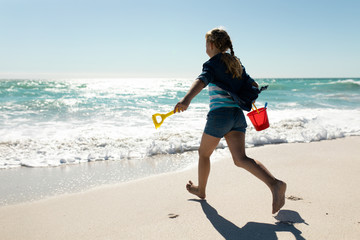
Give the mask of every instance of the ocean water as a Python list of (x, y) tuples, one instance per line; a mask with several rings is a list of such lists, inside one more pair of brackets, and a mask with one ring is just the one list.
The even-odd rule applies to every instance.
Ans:
[[(43, 167), (47, 168), (99, 161), (139, 162), (155, 158), (178, 155), (194, 152), (198, 149), (208, 110), (209, 96), (206, 88), (195, 98), (187, 111), (167, 118), (161, 127), (156, 130), (151, 118), (152, 114), (169, 112), (190, 87), (193, 79), (74, 79), (52, 80), (36, 79), (0, 80), (0, 168), (4, 170), (21, 167)], [(270, 144), (301, 142), (308, 142), (340, 138), (347, 136), (360, 135), (360, 78), (330, 78), (328, 79), (256, 79), (260, 85), (269, 85), (269, 89), (262, 93), (256, 103), (258, 108), (268, 102), (268, 113), (271, 128), (256, 133), (248, 118), (248, 127), (246, 141), (247, 147)], [(176, 162), (173, 167), (171, 161), (166, 163), (166, 168), (173, 170), (188, 167), (190, 161)], [(221, 141), (219, 148), (226, 148), (226, 141)]]

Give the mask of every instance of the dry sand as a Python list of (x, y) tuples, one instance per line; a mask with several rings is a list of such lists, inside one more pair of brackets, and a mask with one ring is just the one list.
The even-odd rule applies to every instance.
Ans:
[(234, 166), (230, 157), (222, 159), (213, 163), (208, 184), (207, 201), (200, 201), (184, 190), (187, 180), (197, 180), (197, 168), (175, 173), (170, 173), (122, 184), (103, 187), (81, 193), (59, 196), (35, 202), (0, 207), (0, 240), (13, 239), (39, 240), (62, 239), (220, 239), (347, 239), (360, 239), (360, 137), (349, 137), (342, 139), (310, 143), (272, 145), (247, 149), (248, 155), (259, 160), (277, 177), (288, 183), (286, 204), (280, 212), (274, 215), (271, 214), (271, 193), (264, 184), (244, 170)]

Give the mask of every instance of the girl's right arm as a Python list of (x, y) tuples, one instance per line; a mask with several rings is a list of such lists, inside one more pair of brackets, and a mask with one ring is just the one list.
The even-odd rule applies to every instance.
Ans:
[(192, 100), (196, 95), (200, 93), (202, 89), (206, 86), (204, 82), (199, 79), (196, 79), (185, 96), (178, 102), (174, 108), (174, 113), (179, 112), (186, 111)]

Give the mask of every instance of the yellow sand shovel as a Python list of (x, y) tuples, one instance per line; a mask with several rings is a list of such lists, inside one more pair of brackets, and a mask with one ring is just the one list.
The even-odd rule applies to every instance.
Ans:
[[(171, 111), (166, 114), (163, 114), (157, 113), (153, 115), (152, 114), (152, 119), (154, 123), (156, 129), (160, 127), (166, 118), (174, 114), (174, 111)], [(157, 117), (161, 117), (161, 121), (159, 122), (157, 121)]]

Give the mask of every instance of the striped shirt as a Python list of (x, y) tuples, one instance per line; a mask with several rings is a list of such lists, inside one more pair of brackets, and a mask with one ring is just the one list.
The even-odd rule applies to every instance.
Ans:
[(232, 98), (229, 93), (224, 90), (216, 85), (212, 83), (209, 83), (209, 87), (210, 105), (210, 111), (214, 110), (221, 107), (235, 107), (239, 108), (239, 106)]

